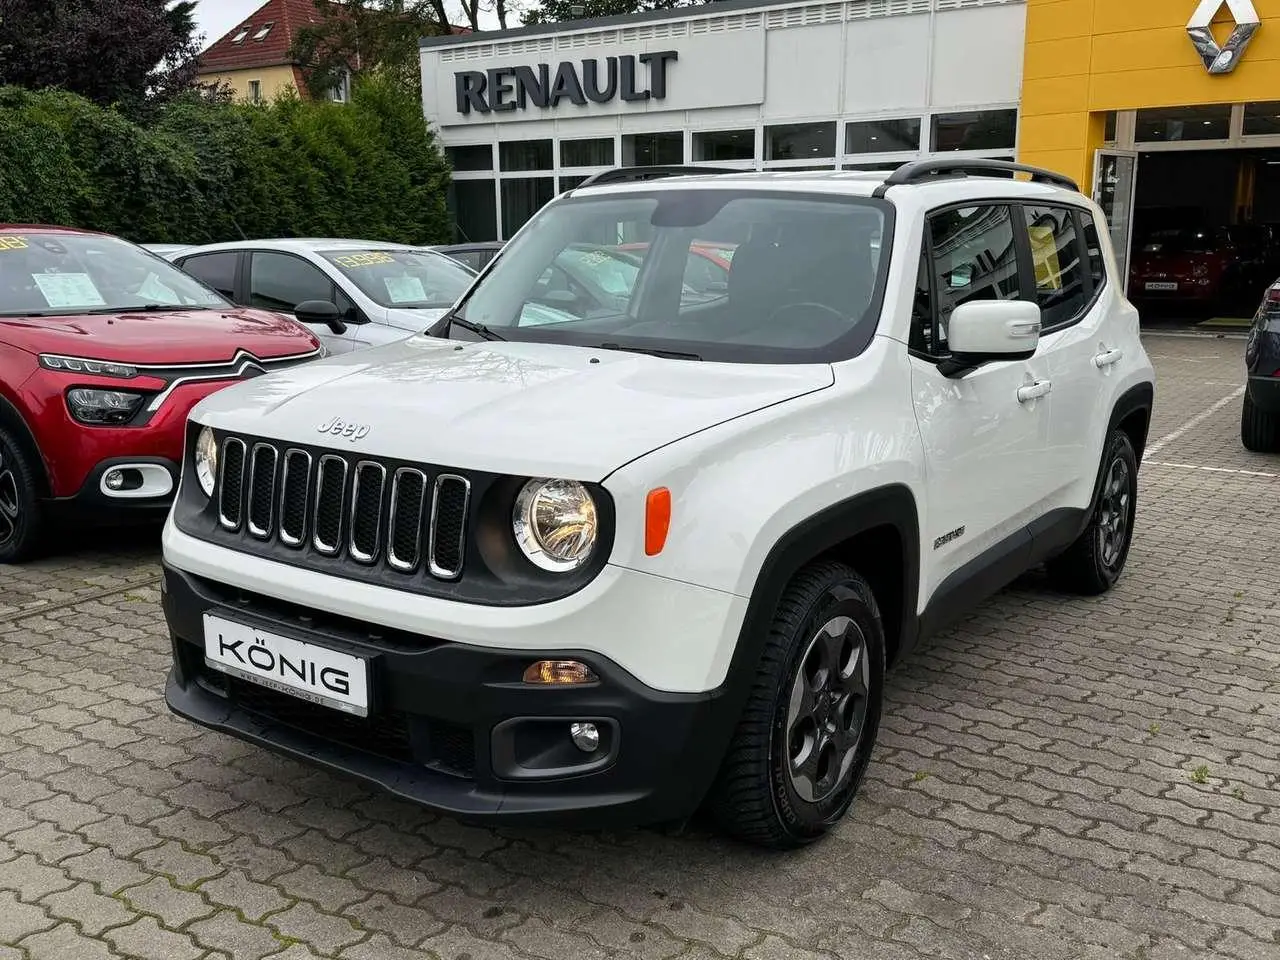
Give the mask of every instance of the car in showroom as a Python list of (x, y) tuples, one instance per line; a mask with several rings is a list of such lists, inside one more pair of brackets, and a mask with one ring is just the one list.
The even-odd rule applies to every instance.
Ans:
[[(595, 175), (542, 207), (431, 332), (236, 387), (205, 400), (191, 415), (181, 489), (163, 535), (164, 610), (174, 656), (165, 696), (172, 711), (198, 724), (355, 777), (463, 820), (592, 828), (683, 820), (705, 807), (732, 836), (770, 848), (798, 847), (824, 836), (849, 810), (873, 755), (889, 665), (979, 601), (1041, 563), (1055, 588), (1095, 596), (1122, 576), (1135, 528), (1139, 468), (1154, 397), (1154, 378), (1100, 209), (1064, 176), (1008, 162), (931, 158), (885, 172), (708, 173), (696, 168), (626, 168)], [(612, 309), (551, 320), (539, 300), (543, 276), (569, 249), (644, 240), (639, 276)], [(738, 237), (724, 297), (688, 297), (683, 280), (697, 241)]]
[(1246, 381), (1241, 414), (1241, 440), (1244, 447), (1253, 452), (1280, 453), (1280, 278), (1265, 291), (1249, 331), (1245, 348)]
[(1162, 228), (1148, 232), (1134, 246), (1129, 290), (1133, 298), (1154, 309), (1210, 314), (1220, 310), (1232, 310), (1247, 301), (1251, 309), (1268, 278), (1264, 272), (1269, 254), (1259, 232), (1248, 227), (1183, 226)]
[(289, 314), (310, 328), (332, 354), (339, 354), (403, 338), (422, 331), (442, 315), (467, 289), (476, 275), (472, 269), (430, 248), (362, 240), (326, 239), (269, 239), (229, 242), (185, 248), (169, 258), (182, 269), (240, 305)]
[(159, 257), (116, 237), (62, 227), (0, 224), (0, 564), (23, 561), (48, 543), (49, 522), (69, 517), (93, 522), (145, 517), (162, 519), (173, 498), (183, 454), (187, 414), (198, 401), (233, 382), (321, 357), (322, 345), (304, 326), (277, 314), (239, 308)]

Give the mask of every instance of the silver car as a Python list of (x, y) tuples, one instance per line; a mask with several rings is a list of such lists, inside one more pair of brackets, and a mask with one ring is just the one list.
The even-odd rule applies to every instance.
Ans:
[(476, 271), (428, 247), (351, 239), (265, 239), (188, 247), (167, 256), (179, 267), (238, 304), (291, 315), (308, 326), (332, 354), (348, 352), (421, 333), (444, 314), (470, 286)]

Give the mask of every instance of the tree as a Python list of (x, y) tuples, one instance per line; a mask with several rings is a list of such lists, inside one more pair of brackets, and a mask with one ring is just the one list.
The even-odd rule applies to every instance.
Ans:
[(167, 100), (195, 86), (200, 38), (195, 35), (195, 0), (184, 0), (170, 7), (170, 0), (0, 0), (0, 85), (11, 84), (32, 89), (61, 88), (103, 105), (116, 104), (133, 111), (145, 103)]
[[(544, 0), (523, 14), (523, 22), (527, 24), (550, 23), (672, 9), (709, 3), (716, 0)], [(580, 8), (581, 12), (575, 13), (575, 8)]]
[[(424, 36), (447, 34), (450, 30), (445, 0), (313, 0), (323, 20), (298, 31), (291, 54), (303, 69), (309, 91), (317, 97), (337, 85), (345, 74), (355, 78), (374, 71), (390, 77), (408, 90), (417, 90), (420, 80), (419, 39)], [(479, 0), (462, 0), (461, 13), (474, 29), (478, 29)]]

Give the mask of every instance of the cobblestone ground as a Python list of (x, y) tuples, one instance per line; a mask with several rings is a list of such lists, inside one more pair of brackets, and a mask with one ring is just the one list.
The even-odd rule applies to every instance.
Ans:
[(436, 957), (442, 960), (669, 958), (1048, 958), (1280, 957), (1280, 460), (1246, 454), (1238, 443), (1240, 340), (1149, 338), (1162, 382), (1142, 486), (1139, 532), (1126, 577), (1112, 595), (1091, 602), (1047, 593), (1030, 577), (915, 654), (892, 676), (885, 726), (863, 796), (833, 838), (807, 851), (780, 857), (741, 848), (696, 828), (682, 835), (648, 831), (586, 836), (468, 828), (179, 721), (167, 713), (160, 696), (170, 654), (157, 601), (155, 532), (109, 547), (68, 545), (60, 557), (29, 567), (0, 569), (0, 958), (380, 958)]

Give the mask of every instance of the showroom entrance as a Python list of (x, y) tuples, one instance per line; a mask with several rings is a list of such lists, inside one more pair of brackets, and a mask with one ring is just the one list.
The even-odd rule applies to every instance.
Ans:
[(1267, 287), (1280, 275), (1280, 102), (1150, 109), (1109, 113), (1105, 119), (1105, 146), (1095, 154), (1093, 195), (1106, 212), (1130, 298), (1152, 319), (1221, 319), (1251, 317)]

